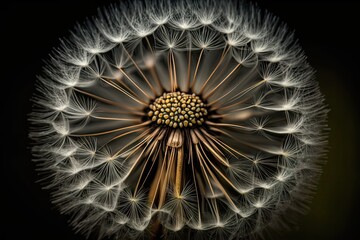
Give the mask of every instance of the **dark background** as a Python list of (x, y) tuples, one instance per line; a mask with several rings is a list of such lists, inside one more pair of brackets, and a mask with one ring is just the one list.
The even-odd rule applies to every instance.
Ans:
[[(67, 224), (67, 217), (59, 214), (49, 200), (49, 193), (41, 189), (41, 185), (35, 182), (38, 178), (35, 172), (35, 166), (32, 162), (28, 146), (27, 131), (28, 127), (27, 116), (31, 108), (30, 98), (33, 91), (36, 75), (40, 74), (43, 63), (53, 47), (59, 44), (59, 37), (65, 37), (77, 21), (82, 21), (87, 17), (96, 14), (97, 7), (116, 1), (99, 1), (99, 2), (59, 0), (50, 2), (12, 1), (0, 7), (1, 20), (0, 49), (1, 65), (0, 94), (2, 99), (1, 104), (1, 179), (1, 200), (6, 200), (1, 209), (2, 229), (0, 239), (59, 239), (63, 240), (84, 239), (81, 235), (75, 234)], [(359, 87), (359, 59), (358, 51), (360, 40), (356, 37), (359, 27), (356, 23), (360, 13), (357, 7), (349, 1), (337, 1), (339, 2), (261, 0), (257, 2), (260, 7), (268, 10), (278, 16), (293, 29), (308, 57), (309, 62), (317, 71), (317, 79), (331, 109), (329, 114), (330, 138), (330, 148), (327, 164), (319, 184), (318, 191), (314, 198), (309, 214), (299, 219), (298, 229), (284, 235), (282, 239), (307, 240), (357, 239), (359, 212), (359, 200), (360, 161), (357, 156), (358, 151), (359, 117)]]

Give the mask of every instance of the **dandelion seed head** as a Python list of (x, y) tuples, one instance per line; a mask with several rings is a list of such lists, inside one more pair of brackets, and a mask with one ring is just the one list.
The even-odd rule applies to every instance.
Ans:
[(303, 52), (294, 39), (294, 34), (276, 17), (245, 2), (202, 0), (193, 1), (181, 0), (125, 1), (119, 5), (113, 5), (100, 9), (97, 16), (77, 25), (68, 39), (63, 38), (45, 65), (43, 74), (39, 78), (33, 100), (34, 107), (30, 117), (31, 124), (30, 136), (34, 141), (33, 154), (42, 172), (49, 175), (44, 181), (53, 192), (54, 201), (62, 213), (73, 214), (72, 224), (77, 231), (115, 239), (120, 237), (149, 239), (156, 234), (170, 240), (186, 236), (209, 237), (216, 239), (233, 239), (255, 237), (284, 225), (288, 211), (302, 212), (308, 201), (320, 172), (323, 157), (326, 152), (326, 119), (327, 111), (324, 99), (314, 78), (314, 72), (307, 62)]

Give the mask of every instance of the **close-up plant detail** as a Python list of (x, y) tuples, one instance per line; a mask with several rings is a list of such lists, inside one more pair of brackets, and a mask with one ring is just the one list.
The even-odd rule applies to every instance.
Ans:
[(76, 26), (69, 38), (63, 38), (45, 63), (43, 74), (39, 76), (33, 99), (30, 136), (33, 141), (33, 158), (40, 170), (43, 184), (53, 193), (53, 201), (63, 213), (71, 215), (71, 222), (76, 230), (88, 236), (109, 237), (116, 239), (152, 239), (158, 237), (180, 239), (245, 239), (262, 235), (266, 229), (277, 229), (293, 222), (292, 216), (305, 211), (313, 193), (320, 174), (326, 147), (326, 108), (312, 69), (292, 32), (277, 17), (246, 2), (208, 0), (186, 1), (155, 0), (151, 1), (122, 1), (99, 10), (98, 15)]

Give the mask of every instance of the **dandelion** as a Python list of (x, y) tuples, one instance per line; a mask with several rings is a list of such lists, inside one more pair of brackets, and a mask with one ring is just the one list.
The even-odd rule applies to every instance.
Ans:
[(324, 134), (327, 111), (317, 84), (313, 79), (313, 71), (293, 36), (276, 17), (244, 2), (205, 0), (171, 2), (167, 0), (157, 0), (150, 2), (137, 1), (120, 3), (100, 10), (98, 16), (77, 27), (69, 39), (63, 39), (46, 64), (44, 73), (39, 79), (33, 101), (31, 137), (34, 141), (33, 154), (41, 171), (49, 175), (43, 180), (53, 192), (54, 202), (64, 214), (72, 214), (72, 224), (76, 230), (84, 233), (123, 239), (150, 238), (157, 236), (182, 239), (205, 236), (218, 239), (241, 239), (253, 236), (289, 221), (287, 211), (302, 212), (319, 176), (326, 138)]

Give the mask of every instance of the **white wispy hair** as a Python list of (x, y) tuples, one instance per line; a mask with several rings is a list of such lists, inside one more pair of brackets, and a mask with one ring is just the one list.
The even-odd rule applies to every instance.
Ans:
[[(312, 194), (321, 171), (322, 159), (326, 151), (326, 108), (323, 97), (314, 78), (314, 71), (309, 65), (292, 32), (273, 15), (245, 2), (206, 0), (165, 0), (143, 1), (121, 2), (99, 10), (98, 15), (76, 26), (69, 38), (60, 40), (60, 46), (55, 48), (44, 68), (44, 72), (39, 78), (33, 100), (34, 106), (30, 118), (32, 125), (29, 136), (34, 140), (33, 154), (40, 170), (49, 175), (43, 181), (53, 192), (53, 200), (63, 213), (72, 214), (72, 223), (75, 229), (89, 235), (95, 232), (98, 236), (129, 239), (149, 239), (157, 234), (169, 239), (213, 238), (218, 239), (245, 239), (261, 235), (267, 229), (275, 228), (286, 219), (287, 211), (303, 212)], [(203, 109), (193, 107), (194, 115), (201, 113), (203, 118), (190, 127), (171, 128), (152, 119), (153, 115), (160, 116), (167, 106), (165, 100), (160, 104), (153, 101), (169, 93), (186, 93), (201, 105)]]

